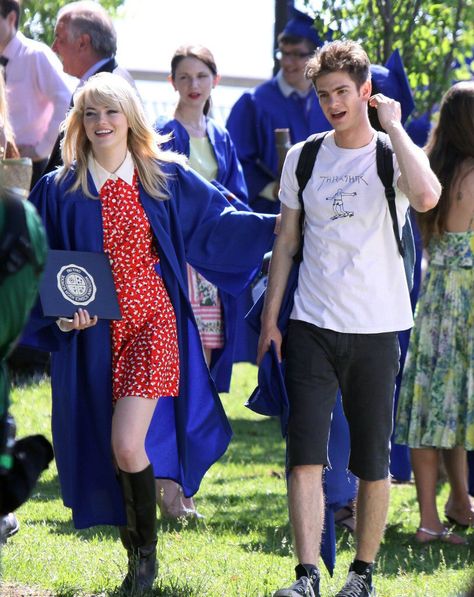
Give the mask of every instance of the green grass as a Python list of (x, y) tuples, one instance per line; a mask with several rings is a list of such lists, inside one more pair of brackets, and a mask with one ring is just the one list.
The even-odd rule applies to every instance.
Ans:
[[(153, 595), (170, 597), (249, 597), (268, 596), (292, 579), (294, 564), (287, 516), (284, 473), (284, 448), (277, 421), (257, 416), (242, 406), (255, 386), (256, 368), (244, 364), (236, 366), (231, 394), (223, 395), (223, 402), (234, 429), (235, 437), (226, 455), (207, 475), (197, 498), (199, 509), (206, 517), (204, 521), (167, 523), (160, 520), (158, 547), (160, 568)], [(31, 499), (17, 511), (22, 530), (2, 549), (3, 595), (41, 595), (46, 594), (65, 597), (77, 595), (114, 595), (126, 569), (126, 557), (113, 527), (98, 527), (78, 532), (72, 526), (69, 512), (61, 503), (56, 469), (54, 465), (42, 477)], [(468, 532), (469, 547), (458, 548), (439, 543), (421, 547), (412, 542), (418, 520), (414, 485), (394, 485), (387, 531), (378, 561), (376, 581), (379, 597), (438, 597), (461, 596), (473, 575), (474, 533)], [(17, 421), (19, 436), (40, 432), (50, 436), (50, 394), (48, 380), (35, 385), (14, 389), (12, 409)], [(333, 595), (342, 587), (353, 552), (353, 539), (342, 531), (338, 536), (337, 563), (333, 579), (323, 570), (322, 595)], [(439, 508), (447, 498), (447, 486), (439, 486)]]

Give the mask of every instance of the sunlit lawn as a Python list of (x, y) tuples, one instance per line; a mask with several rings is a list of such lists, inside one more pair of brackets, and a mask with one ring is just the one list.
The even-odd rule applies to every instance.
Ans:
[[(152, 594), (170, 597), (233, 597), (270, 596), (276, 588), (286, 585), (292, 578), (294, 564), (287, 516), (284, 474), (284, 447), (277, 422), (252, 413), (242, 405), (255, 386), (256, 370), (252, 365), (236, 365), (231, 393), (222, 397), (236, 436), (226, 455), (206, 476), (197, 499), (199, 509), (205, 516), (204, 521), (187, 523), (160, 522), (158, 547), (160, 564), (159, 576)], [(69, 511), (63, 506), (60, 498), (56, 468), (52, 466), (43, 476), (31, 499), (17, 511), (22, 530), (3, 549), (3, 595), (43, 595), (45, 590), (56, 596), (89, 595), (113, 595), (120, 583), (126, 566), (126, 556), (113, 527), (99, 527), (77, 532), (71, 524)], [(418, 521), (414, 485), (394, 485), (388, 527), (378, 562), (376, 582), (379, 597), (438, 597), (461, 596), (472, 577), (474, 533), (468, 533), (469, 547), (458, 548), (437, 542), (422, 548), (412, 541)], [(49, 381), (45, 380), (38, 384), (14, 390), (13, 401), (19, 436), (40, 432), (49, 436), (50, 416)], [(343, 584), (352, 555), (353, 539), (343, 531), (338, 534), (336, 570), (333, 579), (323, 570), (322, 595), (334, 595)], [(440, 509), (447, 497), (447, 487), (439, 486)]]

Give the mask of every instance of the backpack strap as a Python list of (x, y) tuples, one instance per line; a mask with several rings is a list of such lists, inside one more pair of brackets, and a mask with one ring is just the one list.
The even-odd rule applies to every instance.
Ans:
[(299, 228), (300, 226), (301, 241), (299, 249), (297, 253), (294, 257), (294, 261), (298, 263), (302, 261), (303, 247), (304, 225), (305, 214), (303, 198), (303, 193), (306, 186), (312, 175), (313, 170), (317, 155), (323, 141), (327, 134), (327, 132), (310, 135), (307, 139), (302, 148), (298, 161), (295, 173), (296, 178), (299, 186), (298, 195), (301, 210), (300, 211)]
[(393, 184), (394, 175), (393, 160), (393, 151), (387, 142), (387, 135), (378, 131), (376, 143), (376, 162), (378, 175), (383, 184), (392, 222), (392, 226), (400, 255), (405, 258), (405, 250), (400, 234), (396, 209), (395, 196), (395, 190)]
[(25, 209), (21, 199), (10, 197), (5, 197), (3, 201), (4, 207), (4, 230), (1, 236), (0, 247), (0, 285), (9, 276), (15, 273), (21, 269), (25, 263), (31, 263), (36, 270), (39, 266), (35, 254), (31, 245), (26, 219)]

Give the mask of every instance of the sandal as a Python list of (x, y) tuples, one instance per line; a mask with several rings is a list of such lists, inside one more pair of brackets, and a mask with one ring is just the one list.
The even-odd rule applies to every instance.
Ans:
[(355, 524), (354, 509), (350, 505), (346, 505), (335, 512), (335, 524), (341, 528), (346, 530), (351, 533), (353, 533), (355, 529)]
[[(419, 544), (425, 544), (433, 542), (438, 540), (445, 543), (453, 545), (466, 545), (467, 541), (462, 537), (452, 532), (450, 529), (446, 528), (439, 532), (429, 529), (425, 527), (419, 527), (416, 532), (415, 539)], [(418, 535), (422, 533), (430, 537), (423, 539)]]

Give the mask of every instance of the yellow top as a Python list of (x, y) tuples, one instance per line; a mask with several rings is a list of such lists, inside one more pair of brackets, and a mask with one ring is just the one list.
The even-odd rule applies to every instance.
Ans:
[(194, 137), (190, 137), (190, 150), (189, 163), (191, 167), (207, 180), (210, 181), (215, 179), (217, 175), (217, 161), (212, 147), (208, 137), (207, 136), (202, 138)]

